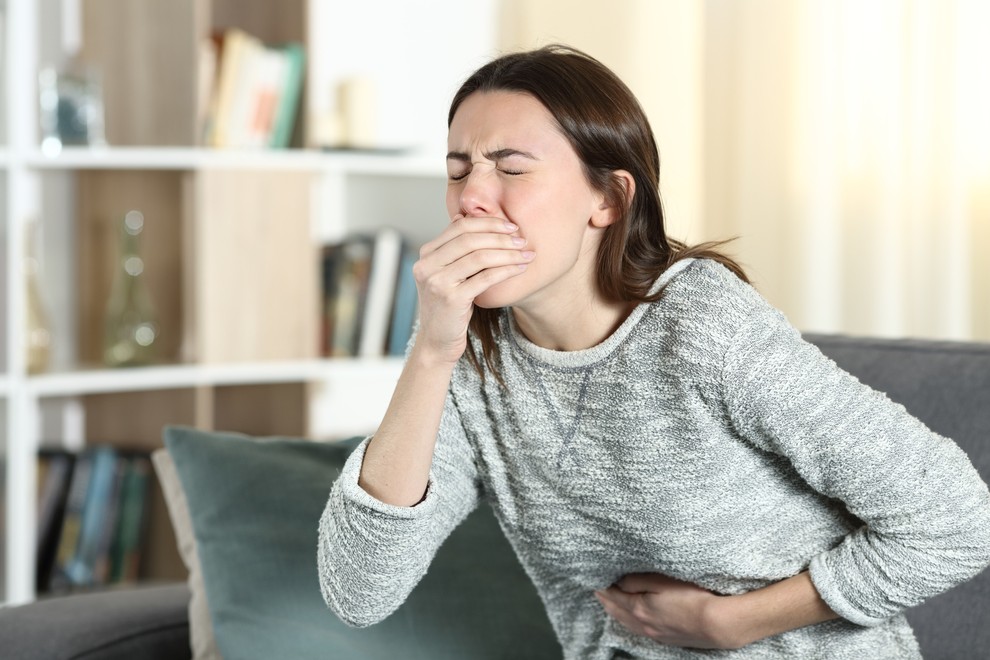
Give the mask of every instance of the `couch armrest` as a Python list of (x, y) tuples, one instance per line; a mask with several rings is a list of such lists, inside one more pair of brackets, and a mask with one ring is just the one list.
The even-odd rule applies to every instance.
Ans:
[(149, 586), (51, 598), (16, 607), (0, 608), (0, 647), (3, 657), (15, 660), (110, 660), (140, 658), (144, 660), (188, 660), (191, 656), (187, 610), (190, 594), (185, 584), (171, 584), (160, 586)]

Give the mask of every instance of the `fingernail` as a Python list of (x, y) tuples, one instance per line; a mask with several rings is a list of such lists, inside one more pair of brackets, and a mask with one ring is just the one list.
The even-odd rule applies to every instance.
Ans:
[(510, 231), (514, 231), (518, 229), (518, 226), (510, 222), (506, 221), (505, 221), (504, 225), (506, 229)]
[(529, 260), (533, 258), (535, 256), (535, 252), (531, 251), (523, 251), (521, 256), (525, 259)]
[(512, 237), (512, 241), (513, 245), (517, 246), (521, 246), (525, 244), (526, 243), (526, 239), (519, 237)]

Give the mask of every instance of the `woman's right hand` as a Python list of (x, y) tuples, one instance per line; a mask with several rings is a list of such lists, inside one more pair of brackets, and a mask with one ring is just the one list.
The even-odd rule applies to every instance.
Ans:
[(491, 287), (522, 273), (535, 254), (525, 250), (526, 240), (517, 234), (519, 227), (501, 218), (457, 215), (437, 238), (423, 245), (413, 271), (419, 295), (420, 325), (414, 350), (425, 351), (434, 359), (453, 364), (460, 358), (467, 346), (467, 332), (475, 298)]

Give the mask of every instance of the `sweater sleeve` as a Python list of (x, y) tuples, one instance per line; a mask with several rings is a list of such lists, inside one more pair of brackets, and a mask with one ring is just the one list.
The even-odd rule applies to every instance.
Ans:
[(761, 449), (786, 456), (800, 475), (816, 492), (841, 501), (863, 524), (835, 547), (811, 559), (810, 575), (823, 600), (841, 617), (864, 626), (877, 625), (897, 613), (975, 576), (990, 563), (990, 494), (965, 453), (952, 441), (936, 434), (881, 393), (865, 386), (804, 340), (780, 313), (760, 299), (751, 317), (736, 334), (724, 359), (722, 387), (730, 419), (743, 437)]
[(425, 574), (438, 548), (457, 525), (477, 506), (480, 490), (473, 454), (466, 438), (456, 409), (448, 395), (435, 448), (426, 495), (423, 501), (412, 507), (393, 506), (377, 500), (357, 485), (368, 438), (349, 456), (339, 477), (333, 485), (319, 524), (318, 563), (321, 591), (327, 604), (344, 623), (354, 627), (363, 627), (382, 621), (399, 607)]

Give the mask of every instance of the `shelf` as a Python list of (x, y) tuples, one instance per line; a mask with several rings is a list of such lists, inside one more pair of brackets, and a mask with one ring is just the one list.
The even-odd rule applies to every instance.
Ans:
[(28, 153), (25, 160), (29, 167), (42, 170), (127, 170), (264, 169), (328, 172), (391, 176), (447, 176), (442, 156), (429, 156), (419, 153), (402, 154), (365, 152), (326, 152), (310, 150), (218, 149), (162, 147), (116, 147), (98, 148), (72, 147), (64, 149), (56, 155), (47, 155), (39, 150)]
[(91, 394), (218, 386), (305, 382), (334, 382), (356, 377), (365, 379), (371, 376), (394, 382), (401, 371), (402, 361), (398, 358), (376, 358), (372, 359), (337, 359), (204, 365), (177, 365), (120, 369), (104, 369), (41, 375), (27, 378), (24, 384), (30, 393), (38, 397), (77, 396)]

